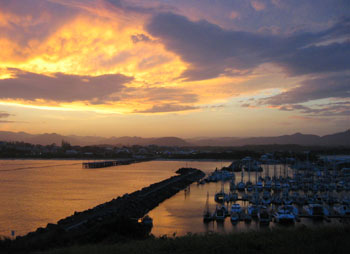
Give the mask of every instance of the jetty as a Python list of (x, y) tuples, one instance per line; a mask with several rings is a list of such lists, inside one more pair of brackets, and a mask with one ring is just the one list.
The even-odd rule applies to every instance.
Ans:
[(123, 165), (128, 165), (134, 163), (149, 161), (153, 160), (155, 158), (132, 158), (134, 159), (115, 160), (101, 161), (87, 162), (83, 162), (82, 165), (83, 168), (88, 168), (86, 169), (93, 168), (100, 168), (116, 166)]
[(177, 174), (169, 178), (129, 194), (125, 194), (110, 201), (99, 205), (93, 208), (80, 212), (76, 212), (72, 215), (66, 218), (59, 220), (57, 224), (48, 224), (46, 228), (39, 228), (34, 232), (29, 233), (24, 236), (18, 236), (15, 240), (11, 241), (7, 247), (12, 251), (34, 251), (73, 245), (101, 242), (114, 242), (131, 238), (136, 239), (147, 237), (152, 227), (148, 224), (140, 222), (143, 217), (151, 210), (161, 203), (192, 183), (197, 181), (205, 176), (202, 171), (194, 168), (182, 168), (176, 171)]

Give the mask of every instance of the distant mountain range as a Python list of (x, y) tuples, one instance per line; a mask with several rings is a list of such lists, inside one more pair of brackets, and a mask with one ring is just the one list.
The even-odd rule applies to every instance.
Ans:
[(46, 145), (55, 143), (57, 145), (61, 145), (62, 140), (66, 141), (73, 145), (80, 145), (84, 146), (89, 145), (140, 145), (144, 146), (154, 144), (152, 145), (165, 146), (176, 146), (180, 147), (185, 146), (190, 146), (191, 144), (182, 139), (175, 137), (146, 138), (138, 137), (113, 137), (109, 138), (94, 136), (78, 136), (74, 135), (66, 136), (54, 133), (36, 134), (30, 134), (23, 132), (14, 132), (0, 131), (0, 141), (21, 141), (29, 143), (36, 144)]
[(321, 136), (309, 134), (305, 134), (297, 133), (290, 135), (286, 135), (271, 137), (261, 137), (239, 138), (234, 138), (230, 137), (224, 138), (198, 139), (187, 140), (192, 144), (199, 146), (232, 146), (255, 145), (268, 145), (275, 144), (280, 145), (291, 144), (307, 146), (313, 146), (311, 145), (322, 146), (350, 146), (350, 130), (346, 131), (329, 135)]
[(141, 145), (176, 146), (180, 147), (189, 146), (232, 146), (255, 145), (264, 145), (279, 144), (277, 145), (291, 144), (309, 146), (350, 146), (350, 130), (347, 131), (324, 136), (296, 133), (292, 135), (286, 135), (271, 137), (253, 137), (247, 138), (229, 137), (207, 138), (201, 138), (183, 139), (175, 137), (146, 138), (138, 137), (130, 137), (126, 136), (122, 137), (114, 137), (108, 138), (93, 136), (79, 136), (73, 135), (69, 136), (65, 136), (54, 133), (36, 134), (30, 134), (23, 132), (12, 132), (0, 131), (0, 141), (21, 141), (34, 144), (48, 145), (54, 143), (58, 145), (64, 140), (74, 145), (80, 145), (84, 146), (89, 145)]

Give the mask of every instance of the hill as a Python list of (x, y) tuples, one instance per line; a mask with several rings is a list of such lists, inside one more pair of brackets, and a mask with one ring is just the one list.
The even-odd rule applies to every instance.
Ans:
[(117, 137), (106, 138), (102, 137), (92, 136), (75, 136), (77, 135), (65, 136), (54, 133), (34, 134), (30, 134), (23, 132), (12, 132), (0, 131), (0, 141), (6, 141), (10, 142), (15, 141), (30, 143), (34, 144), (47, 145), (54, 143), (60, 145), (63, 139), (73, 145), (80, 145), (84, 146), (89, 145), (98, 145), (102, 144), (107, 145), (129, 145), (127, 146), (138, 145), (144, 146), (148, 145), (169, 146), (176, 146), (180, 147), (187, 146), (191, 146), (188, 142), (182, 139), (175, 137), (146, 138), (138, 137), (128, 137), (126, 136), (117, 138)]
[(112, 137), (108, 138), (95, 136), (78, 136), (74, 135), (66, 136), (54, 133), (34, 134), (30, 134), (23, 132), (16, 132), (0, 131), (0, 141), (21, 141), (34, 144), (48, 145), (54, 143), (58, 145), (64, 140), (74, 145), (79, 145), (83, 146), (90, 145), (114, 145), (127, 146), (138, 145), (145, 146), (150, 145), (183, 147), (188, 146), (235, 146), (258, 145), (284, 145), (319, 146), (350, 146), (350, 130), (347, 131), (321, 136), (310, 134), (294, 133), (296, 134), (288, 135), (265, 137), (251, 137), (247, 138), (231, 137), (203, 138), (194, 138), (185, 140), (177, 137), (169, 137), (149, 138), (122, 136), (124, 137)]
[(188, 140), (193, 144), (199, 146), (234, 146), (257, 145), (284, 145), (289, 144), (307, 146), (350, 146), (350, 130), (346, 130), (348, 131), (323, 136), (321, 137), (317, 135), (309, 134), (296, 133), (291, 135), (286, 135), (271, 137), (260, 137), (240, 138), (236, 137), (222, 138), (223, 137), (216, 138), (212, 138), (194, 139)]

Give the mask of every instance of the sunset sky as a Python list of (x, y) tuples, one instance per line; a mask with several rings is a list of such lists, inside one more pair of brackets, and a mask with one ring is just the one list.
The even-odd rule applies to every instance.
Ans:
[(350, 129), (350, 0), (119, 0), (0, 0), (0, 130), (36, 133), (54, 132), (66, 135), (129, 136), (157, 137), (162, 136), (194, 137), (211, 136), (262, 136), (288, 134), (299, 132), (323, 135)]

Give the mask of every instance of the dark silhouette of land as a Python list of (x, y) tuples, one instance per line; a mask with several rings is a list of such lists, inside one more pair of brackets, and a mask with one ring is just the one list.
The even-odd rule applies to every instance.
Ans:
[(95, 136), (75, 136), (77, 135), (65, 136), (56, 133), (34, 134), (30, 134), (23, 132), (10, 132), (0, 131), (0, 141), (16, 141), (44, 145), (49, 145), (55, 143), (59, 145), (63, 139), (73, 145), (87, 146), (90, 145), (114, 145), (127, 146), (138, 145), (145, 146), (149, 145), (181, 147), (196, 146), (226, 146), (265, 145), (270, 145), (274, 144), (279, 145), (284, 145), (289, 144), (307, 146), (350, 146), (350, 130), (348, 130), (343, 132), (322, 136), (307, 134), (296, 133), (292, 135), (288, 135), (265, 137), (253, 137), (247, 138), (229, 137), (207, 138), (194, 138), (185, 140), (177, 137), (141, 138), (143, 137), (130, 137), (126, 136), (122, 137), (112, 137), (108, 138)]

